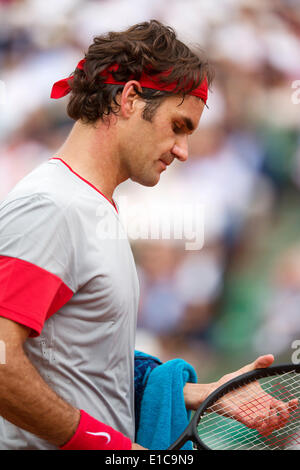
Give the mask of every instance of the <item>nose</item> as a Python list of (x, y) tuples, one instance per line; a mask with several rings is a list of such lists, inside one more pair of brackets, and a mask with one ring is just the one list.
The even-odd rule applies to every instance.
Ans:
[(186, 138), (180, 142), (175, 143), (172, 149), (172, 153), (176, 159), (177, 158), (180, 161), (184, 162), (187, 160), (188, 156), (188, 145), (187, 138)]

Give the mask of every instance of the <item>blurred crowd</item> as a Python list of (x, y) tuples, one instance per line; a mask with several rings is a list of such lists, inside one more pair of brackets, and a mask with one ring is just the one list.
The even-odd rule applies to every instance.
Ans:
[(205, 370), (226, 357), (231, 357), (233, 362), (243, 356), (249, 359), (257, 353), (271, 352), (278, 356), (291, 354), (291, 343), (300, 338), (300, 245), (298, 240), (300, 191), (300, 4), (296, 0), (151, 0), (52, 0), (0, 0), (0, 179), (0, 200), (4, 197), (22, 176), (55, 153), (70, 130), (73, 123), (65, 114), (66, 99), (53, 102), (48, 98), (53, 82), (69, 75), (83, 55), (94, 36), (110, 30), (120, 30), (134, 23), (154, 18), (175, 28), (180, 38), (191, 45), (199, 44), (214, 65), (215, 80), (199, 127), (190, 140), (189, 157), (187, 163), (175, 163), (163, 174), (159, 185), (154, 188), (145, 188), (130, 182), (122, 183), (115, 196), (125, 213), (135, 205), (134, 224), (147, 225), (146, 214), (161, 212), (161, 221), (170, 224), (181, 223), (189, 209), (197, 210), (194, 234), (202, 246), (197, 249), (187, 249), (187, 239), (172, 236), (172, 231), (164, 237), (139, 237), (132, 234), (131, 241), (140, 279), (141, 297), (138, 321), (137, 347), (167, 359), (180, 356), (191, 362), (205, 376)]

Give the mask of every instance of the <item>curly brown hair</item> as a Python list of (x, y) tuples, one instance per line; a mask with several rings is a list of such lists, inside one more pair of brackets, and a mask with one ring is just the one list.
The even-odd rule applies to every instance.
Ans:
[(118, 93), (122, 91), (123, 85), (104, 84), (100, 74), (109, 66), (113, 64), (119, 64), (119, 68), (113, 75), (115, 80), (125, 82), (131, 79), (139, 80), (143, 71), (147, 69), (149, 75), (157, 75), (172, 70), (160, 80), (166, 84), (177, 82), (177, 88), (171, 92), (143, 88), (141, 93), (137, 92), (146, 102), (142, 118), (151, 121), (154, 114), (163, 99), (175, 93), (184, 95), (197, 88), (206, 76), (209, 87), (213, 77), (213, 72), (207, 60), (201, 52), (193, 52), (177, 38), (175, 31), (170, 27), (162, 24), (156, 20), (150, 21), (137, 24), (122, 32), (110, 32), (105, 35), (96, 36), (85, 55), (84, 71), (78, 68), (73, 73), (73, 80), (68, 81), (71, 88), (71, 96), (67, 108), (68, 115), (75, 120), (81, 119), (86, 123), (94, 123), (100, 118), (119, 111), (119, 107), (116, 99)]

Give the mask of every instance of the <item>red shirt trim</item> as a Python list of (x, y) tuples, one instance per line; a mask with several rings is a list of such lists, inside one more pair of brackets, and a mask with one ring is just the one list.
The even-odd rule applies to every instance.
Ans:
[(38, 336), (41, 332), (46, 320), (56, 312), (71, 299), (73, 293), (69, 287), (57, 276), (31, 263), (20, 259), (4, 256), (0, 256), (0, 316), (4, 317), (28, 327), (32, 329), (30, 336)]
[(87, 180), (81, 176), (76, 172), (62, 159), (58, 157), (53, 157), (49, 159), (52, 160), (58, 160), (62, 162), (70, 171), (83, 181), (90, 186), (99, 193), (114, 207), (118, 214), (118, 210), (116, 205), (114, 201), (110, 201), (100, 190)]

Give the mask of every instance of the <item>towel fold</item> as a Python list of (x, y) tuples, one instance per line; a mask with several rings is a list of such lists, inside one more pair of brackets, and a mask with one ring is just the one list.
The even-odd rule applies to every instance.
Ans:
[(140, 417), (141, 403), (142, 399), (149, 375), (153, 369), (162, 364), (162, 362), (157, 358), (151, 355), (135, 350), (134, 359), (134, 372), (135, 394), (135, 429), (137, 430), (139, 426)]
[[(136, 433), (136, 439), (137, 443), (151, 450), (163, 450), (168, 448), (170, 444), (174, 442), (184, 430), (187, 426), (190, 420), (191, 412), (186, 410), (183, 393), (183, 388), (187, 382), (197, 383), (197, 376), (193, 367), (182, 359), (174, 359), (158, 366), (151, 370), (147, 378), (141, 401), (139, 412), (139, 421)], [(189, 440), (182, 448), (184, 450), (192, 450), (192, 444)]]

